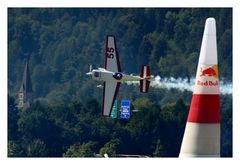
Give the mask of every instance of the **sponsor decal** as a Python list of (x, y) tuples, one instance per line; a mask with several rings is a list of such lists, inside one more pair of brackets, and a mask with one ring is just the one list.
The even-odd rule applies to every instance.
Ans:
[(197, 85), (204, 86), (218, 86), (219, 85), (219, 81), (213, 81), (215, 82), (211, 81), (207, 81), (203, 82), (199, 80), (197, 81)]
[(207, 68), (203, 69), (203, 67), (200, 67), (200, 73), (201, 71), (200, 77), (204, 76), (213, 77), (217, 79), (218, 79), (218, 70), (217, 65), (213, 65)]
[(201, 86), (210, 87), (219, 86), (218, 75), (218, 70), (217, 65), (213, 65), (209, 67), (204, 66), (200, 67), (200, 73), (197, 79), (199, 79), (196, 81), (196, 85)]

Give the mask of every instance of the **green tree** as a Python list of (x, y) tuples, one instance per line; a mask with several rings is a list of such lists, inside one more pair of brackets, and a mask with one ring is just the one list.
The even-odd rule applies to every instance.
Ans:
[(78, 144), (80, 143), (72, 145), (71, 145), (63, 155), (63, 157), (94, 157), (96, 152), (96, 144), (98, 143), (91, 141), (87, 142), (89, 143)]
[[(92, 81), (85, 73), (89, 70), (88, 64), (93, 64), (96, 68), (104, 66), (105, 35), (109, 34), (116, 35), (117, 47), (123, 73), (138, 73), (141, 64), (148, 64), (151, 69), (151, 74), (158, 75), (162, 78), (175, 77), (190, 78), (195, 76), (205, 21), (208, 16), (215, 17), (217, 24), (217, 30), (219, 69), (219, 78), (232, 82), (232, 8), (226, 8), (181, 8), (128, 9), (116, 8), (112, 9), (96, 8), (91, 9), (87, 8), (77, 9), (63, 8), (59, 9), (9, 8), (8, 13), (8, 91), (9, 95), (8, 102), (8, 139), (16, 143), (9, 145), (25, 157), (29, 147), (34, 148), (33, 140), (38, 139), (45, 144), (49, 156), (61, 156), (73, 144), (86, 144), (90, 141), (98, 141), (96, 152), (108, 142), (117, 138), (125, 145), (117, 145), (115, 152), (152, 155), (155, 151), (159, 140), (162, 147), (161, 156), (178, 156), (187, 116), (188, 109), (191, 99), (191, 92), (174, 89), (161, 89), (150, 87), (148, 95), (140, 94), (138, 86), (122, 84), (118, 99), (130, 99), (134, 108), (140, 111), (131, 114), (131, 118), (127, 120), (116, 119), (116, 120), (100, 118), (102, 90), (94, 87), (99, 83)], [(34, 93), (34, 100), (40, 100), (26, 111), (19, 111), (15, 106), (15, 100), (10, 96), (16, 96), (19, 88), (26, 59), (29, 59), (29, 66)], [(230, 156), (232, 148), (232, 120), (231, 94), (225, 97), (221, 96), (221, 142), (222, 148), (221, 153), (225, 156)]]
[(18, 113), (18, 108), (16, 106), (15, 99), (12, 97), (8, 95), (8, 140), (14, 140), (18, 139), (18, 130), (17, 132), (18, 127), (17, 122), (19, 118)]
[(27, 146), (31, 143), (32, 143), (33, 139), (39, 139), (43, 141), (46, 145), (47, 146), (49, 155), (54, 156), (59, 156), (62, 151), (62, 147), (58, 144), (61, 143), (61, 130), (59, 126), (57, 126), (47, 113), (48, 109), (42, 105), (38, 102), (36, 102), (36, 103), (32, 105), (32, 107), (24, 111), (21, 111), (19, 114), (20, 117), (17, 124), (18, 124), (18, 132), (20, 133), (21, 137), (21, 143), (23, 147), (24, 145), (25, 150), (27, 150)]
[(163, 145), (162, 147), (161, 142), (159, 138), (156, 143), (156, 147), (154, 152), (153, 155), (155, 157), (161, 157), (162, 155)]
[(35, 139), (37, 140), (33, 140), (27, 147), (27, 150), (26, 155), (29, 157), (44, 157), (48, 156), (48, 152), (46, 144), (41, 140), (39, 139)]
[(136, 99), (133, 103), (134, 107), (137, 109), (145, 109), (143, 108), (147, 109), (153, 105), (153, 103), (148, 99), (150, 98), (142, 97), (144, 98)]
[(15, 142), (16, 141), (9, 140), (8, 143), (8, 157), (20, 157), (24, 156), (24, 152), (20, 145)]
[(103, 156), (106, 152), (108, 155), (108, 156), (115, 157), (116, 157), (116, 156), (118, 152), (118, 146), (120, 143), (119, 139), (112, 139), (104, 145), (100, 150), (100, 154)]

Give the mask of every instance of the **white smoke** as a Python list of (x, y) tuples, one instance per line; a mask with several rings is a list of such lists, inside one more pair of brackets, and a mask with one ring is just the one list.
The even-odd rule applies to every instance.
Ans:
[(154, 80), (151, 84), (152, 87), (157, 88), (161, 88), (170, 89), (174, 88), (182, 91), (186, 90), (191, 91), (193, 91), (194, 79), (192, 78), (188, 80), (187, 78), (178, 78), (176, 79), (172, 77), (168, 78), (161, 78), (160, 76), (156, 76), (154, 79)]
[[(189, 78), (191, 79), (185, 78), (177, 78), (177, 79), (172, 77), (168, 78), (162, 78), (159, 76), (155, 76), (154, 81), (152, 81), (150, 85), (155, 88), (174, 89), (172, 88), (177, 89), (181, 91), (187, 90), (188, 91), (193, 91), (194, 88), (195, 78)], [(224, 95), (228, 94), (232, 94), (232, 83), (226, 82), (225, 82), (221, 80), (220, 83), (220, 93)], [(127, 82), (128, 85), (133, 84), (139, 84), (139, 82)]]

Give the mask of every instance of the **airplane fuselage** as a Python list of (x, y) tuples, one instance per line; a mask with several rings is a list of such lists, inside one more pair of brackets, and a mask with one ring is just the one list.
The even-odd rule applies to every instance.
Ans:
[(97, 70), (93, 69), (92, 72), (92, 79), (101, 81), (105, 81), (109, 80), (118, 82), (131, 81), (138, 81), (142, 79), (140, 76), (137, 76), (127, 75), (120, 72), (112, 72), (105, 69), (101, 69), (103, 68), (99, 69), (95, 69)]

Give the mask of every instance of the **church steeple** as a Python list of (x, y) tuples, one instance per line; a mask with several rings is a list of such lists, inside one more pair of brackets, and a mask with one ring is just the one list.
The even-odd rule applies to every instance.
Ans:
[(25, 66), (24, 72), (21, 84), (20, 89), (18, 93), (18, 108), (25, 109), (29, 108), (32, 102), (32, 88), (30, 76), (29, 72), (28, 63), (28, 61)]

